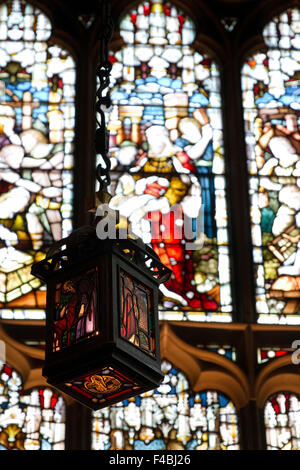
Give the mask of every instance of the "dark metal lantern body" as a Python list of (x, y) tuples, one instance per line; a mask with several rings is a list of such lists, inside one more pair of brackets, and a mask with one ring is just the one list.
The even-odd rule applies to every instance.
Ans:
[(47, 288), (46, 331), (46, 352), (43, 373), (49, 383), (92, 409), (96, 410), (157, 387), (163, 378), (160, 368), (160, 355), (158, 313), (158, 285), (169, 278), (170, 272), (160, 261), (155, 252), (140, 240), (133, 239), (115, 240), (98, 240), (94, 227), (83, 227), (72, 234), (65, 242), (65, 247), (61, 246), (52, 249), (44, 260), (32, 266), (32, 274), (46, 282)]

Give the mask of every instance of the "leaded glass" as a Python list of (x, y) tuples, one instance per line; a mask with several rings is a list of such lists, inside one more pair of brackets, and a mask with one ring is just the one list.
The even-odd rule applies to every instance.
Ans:
[(263, 347), (257, 349), (257, 361), (260, 365), (261, 364), (265, 363), (272, 359), (280, 357), (290, 353), (290, 351), (291, 350), (277, 347)]
[(63, 398), (54, 391), (49, 388), (35, 388), (27, 393), (22, 390), (22, 380), (20, 376), (12, 367), (0, 361), (0, 450), (64, 450), (65, 428), (65, 404)]
[(57, 351), (83, 340), (96, 333), (95, 329), (96, 327), (95, 323), (97, 304), (98, 271), (96, 267), (83, 274), (77, 276), (71, 277), (66, 281), (57, 283), (55, 295), (55, 309), (56, 317), (53, 323), (53, 351)]
[(95, 403), (101, 404), (109, 400), (116, 399), (122, 400), (125, 394), (135, 391), (139, 389), (138, 385), (134, 381), (130, 379), (122, 372), (112, 367), (106, 367), (99, 370), (97, 370), (88, 375), (81, 376), (69, 382), (65, 382), (64, 387), (66, 391), (69, 389), (81, 395)]
[(230, 322), (232, 309), (225, 190), (224, 156), (221, 112), (220, 73), (218, 66), (205, 52), (195, 50), (191, 45), (196, 35), (195, 26), (187, 15), (169, 2), (157, 0), (153, 2), (143, 2), (123, 17), (120, 24), (120, 32), (125, 44), (120, 50), (112, 52), (110, 58), (112, 63), (111, 88), (112, 107), (108, 117), (112, 171), (111, 191), (114, 195), (110, 205), (128, 219), (134, 232), (153, 247), (163, 263), (172, 270), (171, 279), (161, 287), (160, 318), (164, 320), (184, 320)]
[(120, 333), (121, 337), (136, 345), (144, 351), (152, 355), (155, 355), (155, 335), (153, 327), (154, 323), (151, 290), (127, 273), (122, 270), (120, 272), (121, 304)]
[(75, 92), (75, 65), (70, 53), (54, 43), (51, 38), (52, 29), (49, 19), (37, 8), (22, 0), (10, 0), (0, 5), (0, 235), (1, 239), (0, 254), (0, 315), (4, 318), (44, 318), (46, 291), (39, 280), (30, 275), (31, 264), (44, 258), (46, 249), (55, 241), (69, 234), (72, 228), (72, 204), (73, 194), (72, 183), (73, 149), (75, 114), (74, 100)]
[(164, 381), (158, 389), (101, 410), (93, 412), (92, 445), (92, 450), (115, 450), (119, 449), (134, 450), (214, 450), (239, 449), (239, 438), (238, 419), (235, 407), (229, 399), (215, 391), (205, 391), (196, 393), (191, 390), (187, 377), (166, 361), (162, 362), (162, 370), (165, 375)]
[(255, 271), (257, 319), (261, 323), (290, 324), (300, 324), (299, 310), (300, 306), (300, 243), (299, 213), (300, 207), (299, 170), (300, 166), (299, 155), (299, 119), (300, 61), (299, 21), (300, 13), (298, 9), (288, 9), (266, 26), (263, 33), (267, 47), (248, 58), (242, 69), (242, 86), (249, 179), (249, 186), (251, 209), (253, 256)]
[(267, 399), (264, 410), (264, 416), (266, 432), (267, 450), (300, 450), (300, 399), (298, 395), (288, 392), (281, 392)]

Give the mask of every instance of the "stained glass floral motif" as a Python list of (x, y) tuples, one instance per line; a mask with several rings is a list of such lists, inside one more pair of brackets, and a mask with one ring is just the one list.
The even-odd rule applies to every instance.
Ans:
[(264, 347), (262, 348), (258, 348), (257, 351), (257, 362), (260, 364), (266, 363), (272, 359), (280, 357), (290, 353), (290, 349), (274, 348), (268, 347)]
[(239, 449), (239, 439), (238, 420), (236, 410), (233, 404), (229, 399), (215, 391), (193, 392), (185, 375), (166, 361), (162, 362), (162, 370), (165, 375), (162, 385), (155, 390), (93, 413), (92, 444), (92, 450), (114, 450), (118, 449), (151, 450), (208, 450), (214, 450)]
[(22, 380), (19, 374), (11, 367), (7, 364), (0, 362), (0, 450), (64, 450), (65, 428), (65, 404), (63, 398), (54, 391), (49, 388), (35, 388), (28, 393), (22, 392)]
[(79, 377), (69, 382), (65, 382), (64, 387), (66, 391), (70, 391), (74, 397), (86, 397), (87, 403), (91, 401), (96, 404), (101, 404), (115, 399), (122, 400), (125, 394), (138, 390), (138, 385), (121, 372), (113, 367), (106, 367), (84, 376)]
[(57, 351), (80, 341), (94, 334), (96, 326), (95, 323), (97, 303), (97, 288), (98, 282), (97, 269), (93, 269), (85, 273), (74, 277), (70, 277), (67, 281), (60, 282), (56, 285), (55, 302), (55, 307), (56, 317), (53, 324), (53, 351)]
[(289, 392), (280, 392), (267, 400), (264, 410), (264, 415), (266, 434), (267, 450), (300, 450), (300, 398), (299, 396)]
[(151, 291), (144, 285), (133, 278), (133, 277), (121, 270), (120, 275), (121, 299), (121, 307), (120, 330), (121, 337), (127, 340), (151, 355), (155, 354), (153, 310), (151, 295)]
[(299, 25), (300, 11), (296, 9), (289, 9), (266, 26), (263, 32), (266, 48), (250, 57), (244, 65), (242, 71), (242, 85), (246, 140), (248, 163), (251, 212), (253, 255), (255, 270), (256, 294), (256, 304), (259, 323), (300, 324), (299, 310), (300, 306), (300, 227), (299, 222), (300, 198), (299, 123), (300, 103), (299, 99), (300, 83), (300, 67), (299, 63), (300, 45)]
[(27, 318), (43, 318), (46, 292), (40, 281), (30, 275), (31, 264), (44, 258), (46, 247), (70, 233), (71, 227), (73, 190), (72, 185), (73, 149), (75, 112), (74, 102), (75, 90), (75, 64), (70, 54), (51, 40), (51, 24), (48, 18), (38, 9), (22, 0), (10, 0), (0, 5), (0, 239), (0, 297), (1, 317), (6, 318), (16, 318), (20, 316)]
[(196, 51), (191, 46), (196, 34), (194, 25), (188, 17), (169, 2), (157, 0), (152, 2), (144, 2), (124, 16), (120, 24), (120, 32), (125, 44), (120, 50), (112, 52), (110, 58), (112, 63), (111, 88), (112, 107), (108, 117), (108, 127), (110, 131), (110, 151), (112, 167), (112, 184), (110, 189), (114, 195), (110, 205), (128, 219), (134, 232), (153, 247), (163, 263), (173, 270), (171, 279), (161, 287), (160, 319), (231, 322), (232, 301), (231, 295), (224, 166), (220, 84), (220, 73), (217, 64), (204, 52)]

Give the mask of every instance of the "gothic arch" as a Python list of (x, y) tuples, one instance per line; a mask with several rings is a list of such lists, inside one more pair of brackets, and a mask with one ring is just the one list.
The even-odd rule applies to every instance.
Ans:
[[(226, 31), (217, 17), (204, 3), (195, 1), (192, 8), (181, 0), (171, 0), (167, 2), (173, 5), (182, 11), (191, 18), (195, 25), (196, 29), (196, 36), (192, 45), (196, 51), (200, 49), (210, 55), (219, 65), (223, 63), (228, 51), (229, 43)], [(112, 0), (112, 14), (114, 22), (114, 34), (111, 43), (111, 48), (115, 51), (124, 44), (119, 34), (119, 24), (123, 15), (143, 2), (140, 0), (136, 0), (129, 3), (123, 1)], [(101, 20), (100, 16), (93, 26), (94, 43), (101, 37)]]
[(300, 439), (299, 426), (300, 396), (298, 393), (282, 388), (280, 391), (269, 396), (265, 403), (263, 412), (264, 416), (265, 429), (267, 450), (299, 450), (299, 437)]
[(268, 397), (283, 390), (287, 390), (300, 395), (300, 383), (299, 366), (292, 363), (292, 358), (290, 354), (273, 360), (270, 363), (266, 364), (257, 377), (255, 385), (255, 394), (257, 401), (258, 408), (263, 408)]

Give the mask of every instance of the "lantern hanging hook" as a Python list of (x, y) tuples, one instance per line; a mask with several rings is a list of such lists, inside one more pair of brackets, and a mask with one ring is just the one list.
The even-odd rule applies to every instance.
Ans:
[(96, 176), (100, 186), (100, 191), (106, 191), (106, 190), (110, 183), (110, 174), (111, 162), (108, 155), (109, 149), (109, 132), (106, 127), (105, 118), (105, 112), (103, 108), (109, 109), (111, 105), (111, 100), (108, 88), (110, 83), (109, 79), (112, 66), (111, 62), (109, 60), (109, 45), (113, 32), (113, 22), (111, 12), (110, 0), (103, 0), (100, 2), (102, 23), (101, 32), (101, 41), (100, 62), (96, 69), (96, 74), (99, 82), (99, 86), (96, 93), (96, 99), (95, 108), (97, 128), (95, 134), (95, 149), (97, 154), (101, 156), (102, 160), (98, 165), (96, 171)]

